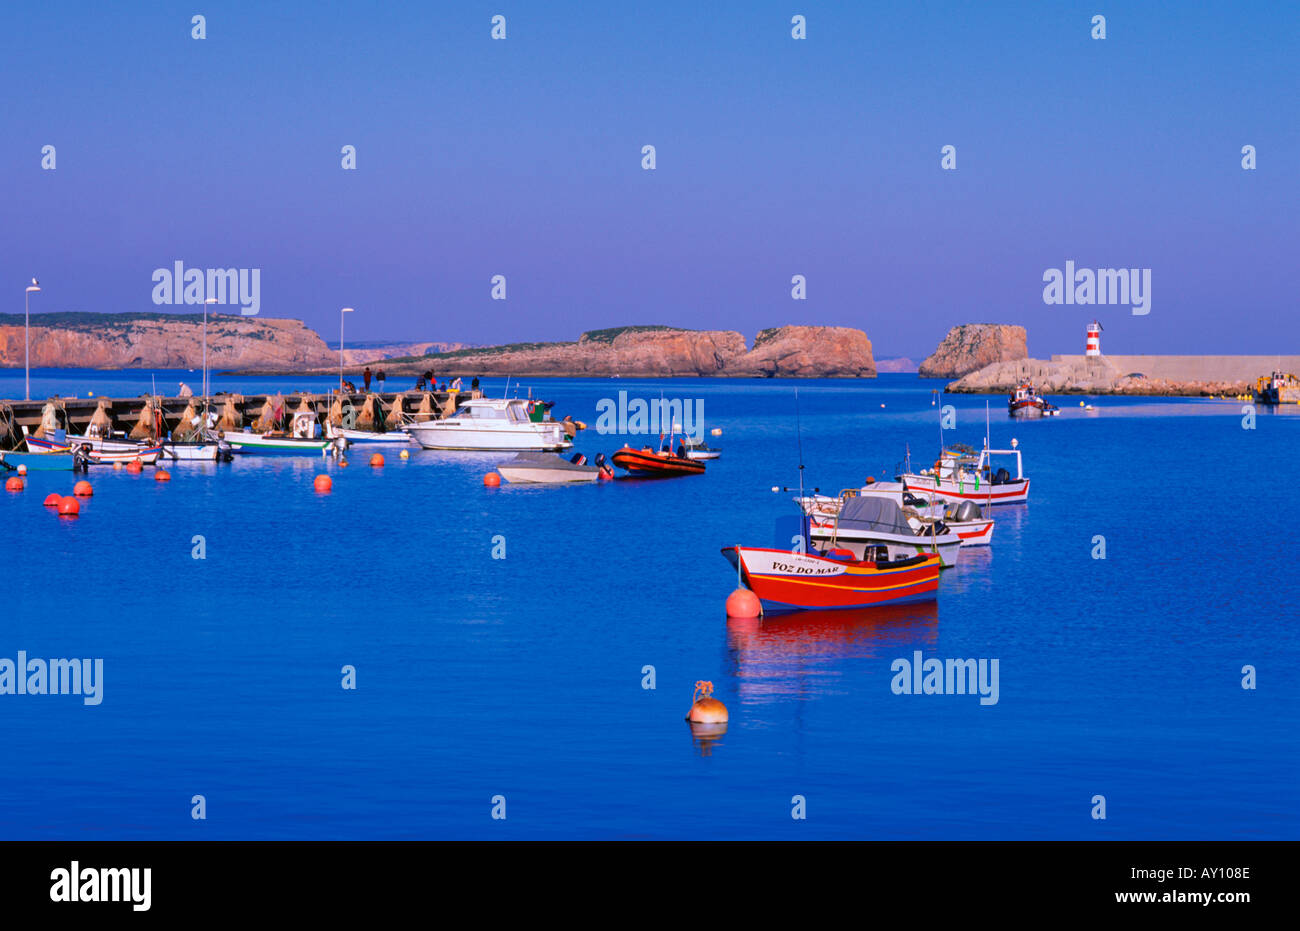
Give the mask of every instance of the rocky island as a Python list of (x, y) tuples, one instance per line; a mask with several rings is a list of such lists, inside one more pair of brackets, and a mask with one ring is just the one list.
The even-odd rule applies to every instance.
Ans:
[(1028, 357), (1026, 329), (1020, 326), (992, 324), (966, 324), (953, 327), (933, 353), (922, 362), (918, 369), (918, 376), (928, 378), (957, 378), (995, 363), (1025, 359)]
[(416, 375), (431, 369), (437, 376), (504, 375), (590, 377), (626, 376), (637, 377), (711, 376), (742, 377), (874, 377), (876, 373), (871, 343), (864, 332), (847, 327), (785, 326), (760, 330), (751, 349), (738, 331), (686, 330), (667, 326), (630, 326), (584, 332), (576, 342), (520, 343), (385, 360), (384, 367), (388, 374)]

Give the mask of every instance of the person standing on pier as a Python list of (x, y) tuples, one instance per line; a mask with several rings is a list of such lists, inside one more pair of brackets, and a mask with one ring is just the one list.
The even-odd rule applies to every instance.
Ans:
[(376, 379), (378, 383), (378, 391), (383, 394), (386, 377), (384, 370), (382, 368), (377, 371)]
[(369, 390), (372, 377), (372, 372), (367, 365), (363, 372), (364, 390), (368, 392)]

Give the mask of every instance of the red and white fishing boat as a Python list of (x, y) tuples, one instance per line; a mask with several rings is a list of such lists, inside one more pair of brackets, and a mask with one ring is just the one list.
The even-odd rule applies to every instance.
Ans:
[[(945, 450), (931, 468), (914, 473), (909, 470), (897, 478), (911, 491), (932, 495), (950, 502), (971, 500), (983, 508), (988, 506), (1027, 503), (1030, 479), (1024, 476), (1021, 454), (1014, 439), (1010, 450), (982, 449), (978, 454), (966, 447)], [(993, 470), (992, 459), (995, 455), (1014, 458), (1015, 470), (1013, 475), (1005, 466)]]
[(941, 560), (937, 554), (920, 555), (898, 560), (884, 561), (856, 558), (850, 549), (833, 549), (824, 556), (813, 551), (801, 553), (784, 550), (735, 546), (722, 549), (722, 553), (732, 565), (738, 567), (742, 583), (759, 598), (766, 612), (814, 609), (852, 609), (935, 600), (939, 583)]
[(1021, 418), (1034, 418), (1059, 414), (1059, 408), (1037, 394), (1032, 385), (1027, 382), (1019, 385), (1011, 392), (1008, 402), (1008, 409), (1010, 416)]

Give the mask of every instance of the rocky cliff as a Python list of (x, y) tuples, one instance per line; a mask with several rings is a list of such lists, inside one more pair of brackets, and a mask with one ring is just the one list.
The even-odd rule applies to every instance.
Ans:
[[(35, 367), (135, 368), (194, 368), (202, 365), (203, 325), (202, 314), (116, 314), (62, 313), (32, 315), (30, 331), (30, 364)], [(284, 371), (337, 364), (337, 353), (331, 352), (320, 336), (300, 321), (220, 314), (208, 317), (208, 363), (210, 369), (250, 369)], [(24, 328), (21, 316), (0, 315), (0, 367), (21, 367), (24, 363)]]
[(646, 326), (584, 332), (578, 341), (567, 343), (529, 343), (480, 348), (384, 362), (386, 373), (416, 374), (431, 368), (437, 376), (460, 375), (624, 376), (736, 376), (871, 377), (876, 375), (871, 344), (863, 331), (848, 328), (803, 326), (778, 327), (760, 331), (751, 350), (739, 332), (696, 330)]
[(1026, 359), (1028, 355), (1026, 330), (1020, 326), (989, 324), (968, 324), (952, 328), (934, 352), (919, 365), (918, 376), (930, 378), (957, 378), (994, 363)]

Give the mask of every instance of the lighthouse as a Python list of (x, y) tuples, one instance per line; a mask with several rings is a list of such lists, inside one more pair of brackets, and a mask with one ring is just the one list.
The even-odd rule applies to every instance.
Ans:
[(1085, 355), (1088, 357), (1098, 357), (1101, 355), (1100, 346), (1100, 333), (1103, 327), (1095, 320), (1087, 326), (1086, 347)]

